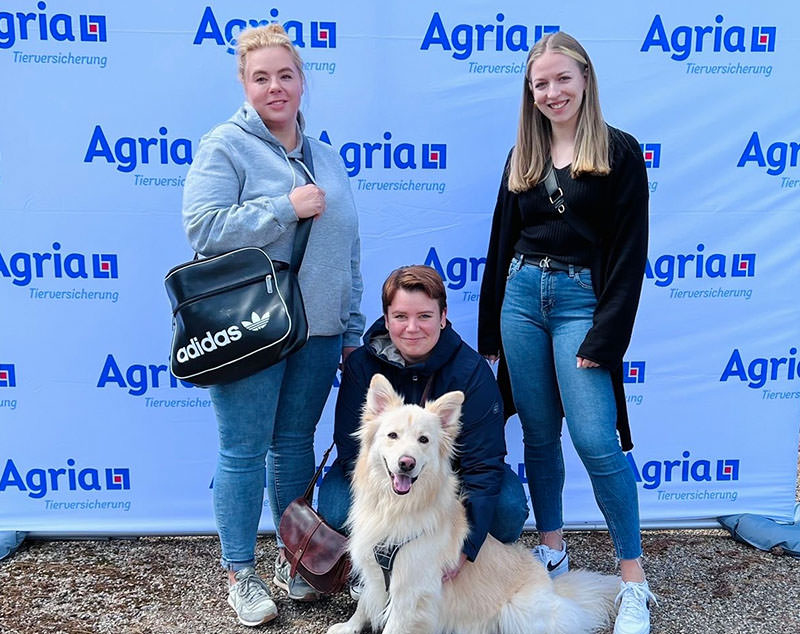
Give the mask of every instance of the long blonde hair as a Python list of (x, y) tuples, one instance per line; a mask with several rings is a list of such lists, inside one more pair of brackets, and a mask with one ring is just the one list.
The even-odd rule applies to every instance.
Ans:
[(302, 83), (305, 84), (305, 78), (303, 70), (303, 62), (296, 48), (284, 28), (279, 24), (274, 23), (264, 26), (244, 29), (238, 36), (236, 48), (238, 67), (238, 72), (240, 80), (244, 81), (245, 75), (247, 54), (252, 51), (263, 48), (274, 47), (282, 47), (289, 53), (298, 72)]
[(517, 193), (528, 190), (543, 180), (551, 151), (551, 123), (535, 106), (529, 80), (533, 62), (548, 51), (564, 54), (577, 62), (585, 73), (585, 92), (578, 116), (574, 156), (571, 168), (572, 178), (584, 173), (605, 174), (610, 173), (608, 130), (603, 118), (600, 106), (596, 75), (591, 61), (585, 50), (575, 38), (563, 32), (556, 32), (545, 36), (535, 44), (528, 55), (524, 80), (522, 101), (516, 143), (512, 154), (508, 181), (510, 191)]

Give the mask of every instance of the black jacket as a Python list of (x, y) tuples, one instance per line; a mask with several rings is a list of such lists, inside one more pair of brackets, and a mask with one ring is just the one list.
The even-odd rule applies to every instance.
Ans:
[(351, 435), (357, 430), (370, 381), (374, 374), (380, 373), (387, 377), (396, 391), (403, 395), (406, 403), (419, 403), (428, 378), (434, 374), (427, 400), (433, 400), (450, 391), (461, 390), (465, 395), (461, 419), (461, 431), (457, 441), (458, 452), (453, 465), (459, 476), (465, 496), (464, 502), (470, 529), (462, 550), (470, 561), (474, 560), (485, 539), (494, 516), (504, 471), (505, 442), (502, 403), (496, 380), (485, 360), (461, 339), (448, 322), (431, 354), (425, 362), (406, 366), (399, 362), (391, 361), (380, 351), (389, 338), (382, 317), (364, 335), (365, 344), (351, 353), (344, 366), (336, 407), (334, 438), (337, 449), (337, 459), (349, 479), (358, 453), (358, 441)]
[[(593, 234), (593, 242), (597, 247), (591, 267), (594, 290), (598, 300), (591, 328), (575, 354), (598, 363), (612, 373), (618, 415), (617, 425), (623, 450), (633, 448), (623, 387), (622, 359), (630, 341), (646, 264), (648, 236), (648, 196), (647, 172), (639, 144), (633, 136), (609, 126), (611, 173), (606, 176), (582, 176), (567, 182), (559, 181), (570, 209)], [(483, 354), (496, 354), (501, 350), (500, 319), (508, 268), (522, 229), (520, 204), (530, 204), (532, 195), (539, 196), (544, 191), (541, 183), (531, 190), (517, 194), (508, 191), (508, 160), (496, 202), (481, 292), (478, 325), (478, 350)], [(507, 370), (502, 366), (498, 373), (508, 416), (515, 412), (507, 382)]]

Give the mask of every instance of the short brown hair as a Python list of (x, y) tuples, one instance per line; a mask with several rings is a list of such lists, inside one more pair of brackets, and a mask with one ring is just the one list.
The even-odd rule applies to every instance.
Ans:
[(386, 315), (397, 291), (401, 289), (408, 291), (422, 291), (430, 298), (438, 302), (441, 314), (445, 312), (447, 305), (446, 290), (442, 278), (434, 268), (424, 265), (412, 265), (401, 267), (392, 271), (385, 281), (382, 288), (382, 304), (384, 316)]
[(296, 48), (284, 28), (279, 24), (269, 24), (269, 25), (245, 29), (239, 35), (236, 46), (239, 78), (244, 82), (246, 66), (246, 57), (249, 52), (263, 48), (277, 47), (284, 48), (290, 55), (297, 69), (302, 83), (306, 83), (303, 68), (303, 62)]

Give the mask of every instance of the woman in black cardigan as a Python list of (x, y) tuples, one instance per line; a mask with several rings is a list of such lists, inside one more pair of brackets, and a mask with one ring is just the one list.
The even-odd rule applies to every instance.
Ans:
[[(513, 401), (522, 422), (526, 469), (534, 513), (542, 544), (534, 550), (554, 577), (568, 569), (568, 556), (562, 536), (562, 496), (564, 468), (560, 437), (564, 415), (572, 441), (590, 476), (597, 502), (607, 522), (619, 561), (622, 580), (615, 634), (645, 634), (650, 631), (648, 602), (652, 597), (640, 563), (641, 544), (636, 483), (622, 451), (632, 447), (622, 386), (622, 358), (630, 340), (646, 262), (648, 197), (647, 174), (639, 144), (631, 135), (606, 125), (601, 115), (595, 71), (582, 45), (561, 31), (540, 39), (528, 56), (517, 142), (506, 162), (495, 211), (481, 292), (478, 340), (479, 351), (492, 361), (501, 358), (501, 381), (507, 367)], [(561, 191), (544, 183), (551, 166)]]

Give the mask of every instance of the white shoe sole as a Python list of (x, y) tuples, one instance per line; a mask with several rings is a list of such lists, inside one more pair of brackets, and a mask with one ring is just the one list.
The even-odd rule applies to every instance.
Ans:
[(255, 627), (273, 620), (277, 617), (277, 607), (273, 604), (271, 609), (261, 620), (255, 621), (248, 621), (242, 618), (238, 613), (233, 602), (229, 596), (228, 603), (234, 610), (236, 612), (238, 621), (242, 624), (249, 627)]

